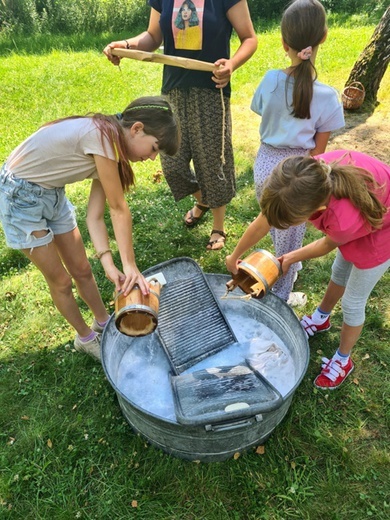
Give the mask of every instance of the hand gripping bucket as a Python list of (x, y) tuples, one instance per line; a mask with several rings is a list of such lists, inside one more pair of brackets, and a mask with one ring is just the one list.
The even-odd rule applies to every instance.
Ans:
[(267, 251), (262, 249), (257, 249), (240, 262), (238, 266), (238, 273), (233, 275), (233, 279), (226, 283), (228, 292), (234, 290), (237, 286), (247, 294), (254, 298), (263, 298), (270, 290), (282, 274), (281, 264), (272, 254)]
[(138, 285), (135, 285), (128, 295), (124, 296), (121, 290), (116, 294), (115, 301), (115, 324), (118, 330), (125, 335), (134, 337), (147, 335), (151, 333), (156, 329), (158, 322), (158, 315), (160, 295), (160, 283), (154, 279), (149, 280), (150, 292), (148, 295), (143, 295)]

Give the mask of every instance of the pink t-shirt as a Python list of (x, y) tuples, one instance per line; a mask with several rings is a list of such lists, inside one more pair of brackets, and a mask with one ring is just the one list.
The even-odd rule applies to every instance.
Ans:
[(309, 220), (313, 225), (339, 244), (339, 248), (345, 260), (354, 264), (357, 268), (366, 269), (380, 265), (390, 258), (390, 166), (374, 158), (362, 153), (354, 151), (338, 150), (318, 155), (314, 158), (322, 159), (327, 163), (341, 159), (340, 164), (351, 164), (365, 169), (371, 173), (379, 184), (384, 187), (377, 195), (379, 199), (389, 210), (384, 218), (383, 228), (375, 230), (366, 222), (361, 213), (347, 198), (337, 200), (332, 196), (325, 211), (313, 215)]

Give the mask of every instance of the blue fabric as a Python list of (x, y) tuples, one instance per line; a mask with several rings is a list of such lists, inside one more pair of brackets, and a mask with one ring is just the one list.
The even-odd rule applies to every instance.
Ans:
[(331, 132), (341, 128), (345, 125), (342, 105), (335, 89), (316, 80), (313, 84), (313, 97), (310, 107), (311, 119), (299, 119), (291, 115), (292, 96), (294, 79), (290, 78), (288, 83), (286, 103), (286, 83), (289, 77), (281, 70), (270, 70), (265, 75), (255, 93), (251, 105), (251, 109), (262, 117), (260, 127), (261, 141), (276, 148), (303, 148), (309, 151), (315, 147), (314, 135), (318, 132)]
[[(3, 168), (0, 174), (0, 218), (8, 246), (15, 249), (29, 249), (45, 245), (52, 241), (54, 235), (72, 231), (77, 225), (73, 207), (66, 197), (64, 188), (46, 189), (36, 184), (14, 176)], [(47, 234), (37, 239), (31, 232), (47, 230)]]

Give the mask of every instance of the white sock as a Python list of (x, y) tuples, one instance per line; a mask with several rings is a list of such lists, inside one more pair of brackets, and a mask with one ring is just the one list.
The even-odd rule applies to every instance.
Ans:
[(318, 307), (317, 308), (314, 312), (311, 317), (314, 324), (321, 325), (326, 321), (330, 314), (323, 311)]
[(337, 350), (332, 359), (335, 361), (339, 361), (342, 366), (345, 366), (348, 362), (350, 356), (349, 355), (345, 355), (340, 353), (339, 350)]

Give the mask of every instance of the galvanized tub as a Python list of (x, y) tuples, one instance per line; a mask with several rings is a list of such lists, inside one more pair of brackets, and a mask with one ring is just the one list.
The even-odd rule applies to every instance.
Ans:
[[(286, 346), (293, 360), (295, 369), (295, 384), (283, 398), (277, 409), (267, 410), (250, 417), (239, 417), (232, 421), (215, 424), (187, 425), (152, 413), (143, 407), (131, 401), (118, 387), (118, 372), (122, 359), (130, 348), (147, 349), (147, 341), (158, 341), (157, 331), (147, 337), (131, 338), (120, 333), (115, 326), (115, 316), (113, 315), (104, 331), (102, 339), (102, 365), (108, 380), (115, 391), (124, 416), (132, 428), (152, 444), (165, 452), (182, 459), (214, 462), (226, 460), (236, 453), (245, 451), (251, 447), (264, 443), (284, 417), (289, 409), (295, 391), (301, 382), (306, 372), (309, 360), (309, 348), (306, 336), (295, 314), (287, 304), (271, 293), (259, 300), (220, 299), (226, 294), (226, 284), (229, 279), (228, 275), (212, 274), (205, 274), (206, 279), (222, 310), (228, 314), (233, 313), (237, 316), (249, 317), (258, 321), (276, 333)], [(164, 369), (169, 373), (170, 367), (168, 358)], [(237, 295), (244, 294), (241, 290), (236, 289)], [(148, 378), (148, 370), (145, 368), (145, 378)]]

